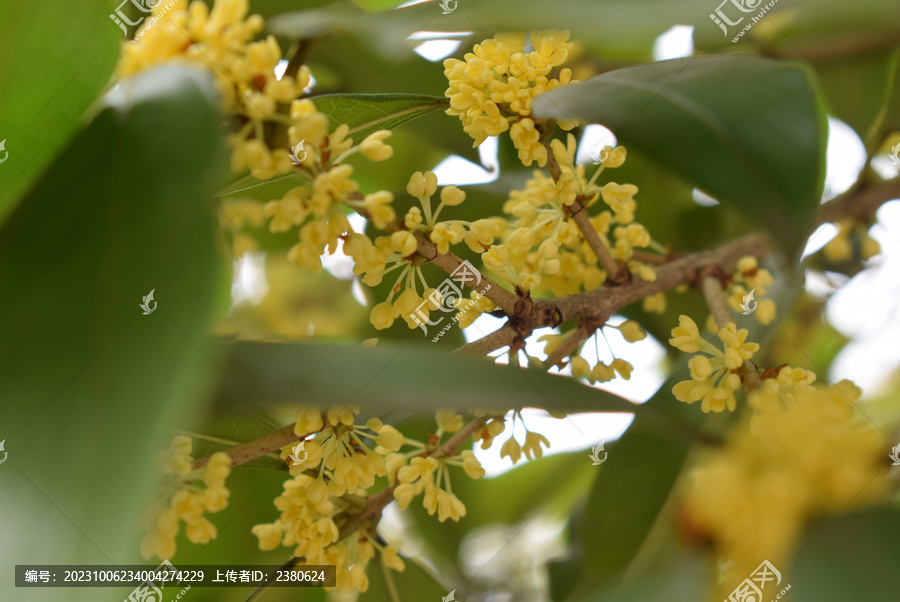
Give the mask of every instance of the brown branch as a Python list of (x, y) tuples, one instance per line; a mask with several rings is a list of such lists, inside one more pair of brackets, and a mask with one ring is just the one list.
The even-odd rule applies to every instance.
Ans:
[(717, 326), (721, 329), (734, 320), (727, 303), (721, 282), (717, 276), (713, 275), (706, 275), (701, 282), (701, 290), (710, 309)]
[(851, 218), (861, 222), (866, 223), (870, 221), (879, 207), (885, 203), (900, 198), (900, 180), (893, 180), (879, 184), (857, 187), (846, 193), (821, 205), (817, 213), (816, 224), (820, 224), (839, 221), (844, 218)]
[[(587, 212), (577, 199), (565, 209), (570, 215), (601, 264), (606, 271), (608, 279), (613, 282), (622, 282), (628, 275), (627, 268), (621, 265), (614, 259), (591, 223)], [(550, 143), (550, 136), (555, 122), (548, 122), (551, 126), (542, 128), (540, 140), (547, 152), (547, 169), (554, 181), (558, 181), (561, 175), (561, 170)]]
[(607, 273), (609, 281), (620, 283), (628, 276), (628, 270), (614, 259), (589, 220), (588, 213), (577, 199), (568, 207), (568, 211), (590, 247)]
[[(232, 460), (232, 466), (237, 466), (249, 462), (258, 457), (268, 454), (294, 442), (303, 439), (309, 435), (299, 436), (294, 433), (294, 424), (292, 424), (252, 441), (223, 450)], [(193, 460), (193, 468), (201, 468), (208, 462), (210, 455)]]
[(660, 265), (665, 264), (676, 257), (667, 256), (655, 253), (637, 250), (632, 250), (632, 259), (645, 263)]
[(581, 323), (576, 330), (553, 351), (544, 362), (544, 368), (548, 369), (553, 366), (558, 366), (562, 369), (561, 363), (563, 359), (571, 354), (580, 343), (592, 335), (596, 330), (598, 326), (596, 323), (590, 324), (586, 321)]
[[(516, 313), (502, 329), (485, 338), (462, 347), (458, 351), (485, 353), (518, 340), (524, 341), (537, 329), (543, 327), (556, 327), (568, 320), (577, 318), (592, 319), (600, 325), (619, 309), (653, 294), (670, 290), (682, 285), (699, 285), (701, 277), (713, 267), (730, 274), (741, 257), (748, 256), (763, 257), (770, 249), (769, 239), (761, 233), (747, 235), (716, 248), (683, 255), (655, 268), (657, 278), (651, 282), (636, 278), (620, 286), (602, 286), (595, 290), (557, 298), (541, 299), (521, 298)], [(515, 331), (515, 335), (509, 331), (507, 327)]]
[[(508, 315), (514, 315), (517, 305), (522, 301), (520, 297), (502, 286), (483, 273), (481, 273), (481, 278), (477, 286), (471, 287), (490, 300)], [(453, 273), (462, 263), (462, 259), (453, 253), (439, 254), (436, 245), (425, 237), (423, 233), (417, 232), (416, 237), (419, 244), (417, 250), (418, 254), (448, 273)], [(400, 229), (399, 224), (396, 229)]]
[(601, 287), (593, 291), (568, 296), (556, 299), (542, 301), (553, 305), (559, 313), (562, 321), (577, 317), (594, 317), (600, 319), (613, 314), (620, 308), (650, 295), (669, 290), (684, 284), (697, 284), (703, 271), (715, 266), (727, 273), (732, 271), (738, 260), (747, 255), (758, 257), (765, 255), (770, 249), (770, 244), (767, 238), (761, 233), (747, 235), (713, 249), (686, 254), (655, 269), (656, 279), (650, 282), (636, 277), (629, 283), (616, 287)]
[(500, 328), (477, 340), (462, 346), (451, 352), (462, 355), (482, 356), (500, 348), (511, 345), (517, 336), (516, 330), (507, 323)]

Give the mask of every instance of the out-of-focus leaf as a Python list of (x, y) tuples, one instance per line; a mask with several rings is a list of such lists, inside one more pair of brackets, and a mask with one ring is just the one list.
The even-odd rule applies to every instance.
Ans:
[(730, 55), (671, 60), (608, 72), (578, 84), (560, 87), (534, 100), (534, 114), (540, 117), (584, 119), (610, 127), (624, 145), (634, 147), (667, 166), (714, 197), (743, 209), (745, 214), (770, 229), (789, 254), (804, 242), (813, 212), (818, 206), (823, 185), (826, 129), (825, 113), (807, 69), (798, 64), (783, 63), (742, 55)]
[[(390, 410), (402, 409), (412, 413), (430, 413), (439, 408), (470, 408), (486, 404), (493, 408), (511, 408), (532, 407), (571, 412), (631, 412), (636, 405), (613, 394), (583, 385), (573, 379), (536, 370), (523, 370), (434, 351), (422, 345), (379, 345), (374, 349), (335, 344), (290, 344), (237, 342), (232, 345), (230, 358), (225, 369), (231, 382), (261, 406), (292, 404), (302, 400), (324, 406), (354, 403), (366, 409)], [(230, 389), (222, 394), (235, 395)]]
[(819, 66), (817, 73), (819, 84), (830, 113), (852, 127), (867, 146), (871, 144), (886, 116), (888, 99), (895, 85), (900, 52), (896, 51), (867, 56), (838, 59)]
[(317, 110), (329, 115), (333, 124), (346, 124), (350, 126), (349, 135), (356, 141), (360, 141), (373, 132), (384, 129), (391, 130), (410, 120), (427, 113), (448, 108), (449, 100), (441, 97), (416, 94), (332, 94), (313, 97)]
[(391, 9), (403, 3), (404, 0), (352, 0), (354, 4), (368, 11), (375, 12)]
[[(438, 1), (425, 2), (361, 18), (347, 13), (346, 7), (336, 4), (321, 10), (335, 19), (339, 13), (346, 27), (388, 40), (401, 40), (418, 31), (475, 32), (479, 39), (490, 37), (498, 32), (555, 29), (572, 29), (573, 37), (605, 56), (621, 59), (651, 60), (654, 40), (676, 23), (684, 22), (695, 14), (710, 12), (703, 0), (691, 0), (676, 4), (657, 1), (625, 4), (612, 0), (572, 0), (554, 5), (552, 10), (548, 10), (546, 3), (535, 0), (480, 0), (467, 3), (461, 1), (453, 12), (445, 15)], [(280, 16), (277, 27), (278, 33), (301, 35), (308, 31), (306, 14), (311, 10)]]
[(5, 152), (0, 151), (0, 159), (9, 153), (0, 168), (0, 221), (9, 212), (25, 189), (31, 185), (75, 132), (84, 113), (107, 83), (117, 58), (122, 32), (108, 17), (112, 4), (103, 0), (87, 0), (74, 9), (71, 3), (58, 0), (48, 0), (40, 2), (0, 2), (0, 142), (5, 141)]
[[(743, 13), (732, 4), (723, 3), (695, 14), (693, 38), (696, 50), (707, 53), (724, 49), (739, 48), (744, 51), (749, 47), (756, 46), (770, 55), (802, 58), (818, 64), (820, 60), (835, 56), (864, 55), (874, 51), (896, 47), (897, 24), (894, 18), (900, 8), (898, 0), (862, 0), (851, 10), (840, 0), (780, 0), (770, 7), (762, 0), (743, 3), (749, 12)], [(725, 16), (737, 24), (723, 30), (709, 17), (720, 6)], [(734, 43), (740, 31), (750, 25), (752, 27)], [(766, 7), (767, 12), (759, 19), (759, 12)], [(754, 17), (758, 17), (758, 22), (752, 23)]]
[(793, 569), (786, 576), (791, 585), (788, 599), (800, 602), (810, 602), (822, 600), (865, 600), (869, 602), (894, 602), (897, 598), (896, 562), (900, 555), (900, 514), (896, 510), (878, 508), (825, 521), (811, 527), (794, 560)]
[[(0, 394), (9, 460), (2, 466), (5, 482), (0, 489), (0, 529), (17, 547), (0, 546), (0, 557), (7, 566), (26, 558), (48, 563), (133, 564), (139, 557), (137, 523), (158, 477), (157, 452), (166, 446), (174, 420), (185, 424), (207, 396), (216, 348), (197, 346), (215, 308), (223, 277), (212, 242), (214, 231), (207, 200), (225, 163), (215, 86), (210, 75), (193, 69), (168, 67), (123, 82), (86, 130), (72, 142), (0, 229), (0, 318), (4, 335), (0, 341)], [(66, 593), (66, 600), (94, 600), (97, 592), (76, 589)], [(154, 312), (143, 316), (140, 303), (154, 289)]]
[[(647, 404), (652, 404), (638, 412), (634, 422), (610, 451), (588, 497), (583, 523), (577, 528), (593, 535), (584, 539), (583, 566), (586, 582), (593, 584), (611, 582), (625, 571), (645, 540), (666, 501), (685, 460), (691, 442), (673, 433), (668, 433), (660, 428), (659, 423), (684, 420), (677, 414), (687, 406), (679, 407), (671, 394), (671, 382), (667, 382)], [(695, 406), (689, 410), (699, 411)]]
[(369, 587), (367, 591), (359, 595), (359, 601), (364, 602), (419, 602), (423, 600), (440, 600), (449, 593), (437, 582), (435, 573), (419, 561), (413, 558), (404, 558), (405, 568), (402, 572), (396, 572), (384, 566), (379, 555), (369, 563), (367, 574), (369, 581)]
[[(308, 39), (335, 33), (358, 30), (365, 24), (365, 19), (370, 18), (365, 11), (349, 2), (332, 2), (325, 6), (316, 6), (303, 11), (282, 12), (269, 18), (267, 22), (267, 29), (276, 35), (289, 38)], [(295, 4), (289, 8), (297, 8)]]
[[(688, 554), (683, 557), (674, 559), (660, 566), (656, 566), (640, 578), (621, 587), (602, 587), (574, 596), (570, 602), (648, 602), (662, 600), (704, 600), (708, 590), (708, 561), (698, 554)], [(606, 542), (614, 548), (614, 542)]]

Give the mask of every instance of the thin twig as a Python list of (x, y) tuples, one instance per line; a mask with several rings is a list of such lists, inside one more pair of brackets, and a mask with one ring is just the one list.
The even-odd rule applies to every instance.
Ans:
[(885, 203), (900, 198), (900, 180), (894, 180), (880, 184), (857, 187), (847, 193), (829, 201), (820, 206), (817, 213), (816, 224), (838, 221), (843, 218), (852, 218), (862, 222), (867, 222), (871, 220), (878, 208)]
[[(701, 289), (718, 327), (722, 328), (727, 324), (734, 321), (726, 300), (722, 285), (718, 277), (714, 275), (707, 275), (702, 279)], [(760, 386), (761, 380), (756, 366), (746, 359), (740, 369), (740, 373), (745, 390), (750, 391)]]
[[(299, 436), (294, 433), (294, 423), (290, 425), (251, 441), (223, 450), (232, 460), (232, 467), (247, 463), (260, 456), (266, 455), (294, 442), (303, 439), (309, 435)], [(193, 468), (200, 468), (208, 462), (210, 455), (193, 460)]]
[(507, 323), (500, 328), (481, 338), (460, 347), (452, 352), (461, 355), (483, 356), (495, 350), (512, 344), (516, 337), (516, 331)]
[(577, 199), (567, 208), (573, 220), (578, 227), (585, 239), (607, 273), (608, 279), (613, 282), (620, 282), (627, 274), (627, 270), (614, 259), (590, 222), (587, 212)]
[(597, 329), (597, 325), (590, 325), (586, 322), (582, 322), (575, 331), (554, 350), (543, 363), (545, 369), (560, 365), (563, 359), (571, 354), (578, 346), (583, 341), (591, 336)]
[(723, 288), (719, 278), (714, 275), (708, 275), (703, 278), (701, 282), (701, 290), (710, 309), (718, 328), (724, 328), (728, 323), (735, 322), (726, 301)]

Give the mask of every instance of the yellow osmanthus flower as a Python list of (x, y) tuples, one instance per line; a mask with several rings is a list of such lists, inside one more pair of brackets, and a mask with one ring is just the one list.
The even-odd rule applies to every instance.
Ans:
[[(444, 61), (444, 73), (450, 84), (445, 94), (451, 101), (447, 114), (460, 116), (464, 129), (475, 141), (473, 146), (479, 146), (488, 136), (496, 136), (508, 131), (524, 165), (528, 166), (535, 162), (540, 166), (546, 165), (548, 154), (540, 139), (540, 129), (545, 122), (534, 120), (531, 115), (533, 99), (539, 95), (563, 85), (574, 83), (570, 69), (563, 67), (555, 77), (552, 73), (565, 62), (574, 46), (569, 40), (570, 32), (566, 31), (531, 32), (529, 39), (533, 50), (526, 52), (526, 34), (501, 34), (474, 46), (473, 52), (465, 55), (464, 60), (448, 59)], [(559, 125), (567, 131), (575, 126), (576, 122), (560, 121)]]
[(607, 275), (596, 256), (571, 218), (569, 207), (580, 197), (583, 207), (589, 208), (602, 198), (610, 208), (590, 217), (590, 222), (609, 253), (641, 278), (652, 282), (657, 276), (652, 266), (632, 258), (636, 248), (663, 249), (652, 238), (644, 226), (634, 221), (637, 204), (634, 197), (638, 189), (632, 185), (596, 186), (596, 178), (605, 169), (621, 166), (626, 158), (623, 146), (608, 152), (607, 157), (589, 181), (585, 176), (585, 166), (575, 165), (576, 140), (570, 133), (565, 143), (553, 139), (551, 146), (560, 168), (560, 176), (556, 181), (540, 171), (535, 171), (523, 190), (512, 190), (503, 211), (516, 218), (502, 236), (501, 242), (492, 245), (482, 257), (485, 267), (497, 274), (499, 278), (524, 290), (536, 289), (560, 296), (596, 289), (606, 281)]
[(168, 449), (160, 453), (160, 460), (166, 479), (161, 488), (161, 499), (148, 512), (141, 525), (148, 530), (141, 543), (141, 554), (146, 559), (153, 557), (171, 559), (176, 551), (176, 540), (181, 522), (185, 523), (185, 535), (191, 543), (205, 544), (216, 537), (217, 529), (203, 514), (207, 512), (215, 513), (227, 508), (230, 492), (224, 484), (231, 471), (231, 459), (225, 452), (217, 452), (211, 456), (202, 468), (193, 468), (192, 441), (189, 437), (180, 435), (173, 439)]
[[(401, 221), (403, 229), (372, 241), (367, 236), (354, 234), (345, 237), (344, 252), (355, 260), (354, 272), (362, 276), (363, 282), (371, 286), (379, 284), (385, 275), (399, 268), (399, 273), (386, 300), (374, 306), (370, 314), (370, 322), (379, 330), (389, 328), (397, 318), (402, 318), (412, 330), (429, 320), (429, 313), (440, 308), (449, 311), (458, 304), (443, 306), (445, 299), (428, 285), (421, 267), (422, 260), (417, 254), (420, 236), (426, 238), (436, 245), (438, 253), (448, 253), (451, 246), (465, 242), (473, 251), (482, 252), (501, 234), (504, 219), (483, 219), (472, 222), (461, 220), (438, 220), (445, 207), (454, 207), (464, 203), (466, 193), (455, 186), (444, 186), (440, 192), (440, 202), (436, 207), (432, 207), (432, 197), (437, 191), (437, 176), (432, 172), (414, 172), (407, 185), (407, 192), (420, 203), (410, 209)], [(365, 209), (377, 227), (384, 228), (397, 217), (392, 207), (393, 196), (385, 191), (365, 196)], [(482, 301), (480, 311), (490, 311), (493, 307)]]
[(738, 372), (744, 361), (748, 361), (759, 348), (758, 344), (746, 341), (749, 332), (745, 329), (738, 330), (733, 322), (720, 329), (718, 335), (724, 346), (721, 350), (701, 337), (696, 323), (686, 315), (680, 315), (679, 326), (673, 329), (669, 341), (671, 345), (686, 353), (701, 353), (694, 356), (688, 361), (691, 379), (677, 383), (673, 388), (673, 393), (679, 401), (690, 403), (702, 400), (701, 408), (703, 412), (721, 412), (725, 410), (734, 411), (736, 406), (735, 391), (741, 387), (742, 382)]
[(314, 477), (304, 474), (299, 474), (284, 483), (284, 491), (274, 502), (281, 515), (273, 523), (255, 525), (251, 531), (258, 538), (260, 550), (267, 551), (282, 546), (293, 548), (293, 556), (302, 559), (298, 566), (332, 564), (336, 566), (336, 588), (341, 591), (367, 591), (368, 581), (365, 570), (368, 563), (378, 551), (382, 554), (382, 559), (389, 568), (400, 571), (405, 567), (394, 546), (380, 544), (373, 530), (368, 529), (355, 532), (341, 541), (340, 531), (334, 521), (335, 516), (351, 507), (350, 503), (340, 498), (312, 499), (309, 494), (316, 481)]
[(774, 301), (770, 299), (762, 299), (773, 282), (772, 276), (768, 270), (759, 267), (757, 259), (752, 256), (745, 256), (738, 261), (730, 284), (727, 290), (727, 301), (733, 311), (742, 314), (745, 310), (744, 301), (752, 291), (754, 300), (748, 299), (746, 307), (751, 310), (761, 325), (768, 325), (776, 318), (776, 307)]
[(838, 221), (835, 225), (838, 229), (837, 235), (823, 247), (822, 251), (828, 260), (834, 262), (844, 262), (850, 260), (854, 255), (854, 239), (858, 240), (860, 259), (867, 260), (880, 253), (880, 244), (869, 235), (867, 225), (852, 218), (845, 218)]
[[(725, 447), (710, 453), (691, 474), (684, 502), (685, 516), (691, 528), (711, 536), (721, 556), (733, 561), (733, 575), (748, 575), (765, 557), (779, 567), (787, 564), (806, 522), (815, 517), (867, 506), (883, 500), (888, 490), (884, 459), (888, 446), (880, 432), (856, 411), (854, 404), (861, 393), (849, 380), (827, 388), (804, 387), (794, 392), (792, 404), (785, 407), (774, 379), (748, 395), (748, 402), (760, 423), (755, 435), (745, 422), (733, 431)], [(717, 599), (725, 598), (735, 584), (722, 585)]]
[(284, 493), (275, 500), (275, 506), (281, 513), (274, 523), (256, 525), (252, 530), (259, 540), (260, 550), (272, 550), (279, 546), (294, 547), (294, 556), (302, 559), (301, 565), (335, 564), (337, 572), (337, 589), (344, 591), (366, 591), (369, 583), (364, 570), (376, 553), (381, 553), (385, 565), (402, 572), (404, 565), (394, 547), (381, 544), (373, 529), (365, 528), (342, 539), (334, 517), (349, 510), (358, 511), (352, 500), (361, 498), (375, 483), (375, 476), (386, 476), (386, 457), (401, 456), (397, 452), (407, 441), (399, 431), (374, 417), (363, 424), (354, 424), (360, 408), (354, 405), (329, 407), (325, 412), (310, 406), (299, 407), (295, 416), (294, 431), (299, 437), (309, 437), (302, 442), (306, 458), (288, 458), (294, 452), (294, 444), (284, 446), (281, 455), (287, 460), (292, 478), (284, 483)]
[[(340, 496), (347, 492), (370, 488), (375, 483), (375, 476), (385, 476), (385, 454), (401, 449), (404, 439), (396, 429), (374, 418), (363, 424), (354, 424), (354, 418), (360, 411), (359, 407), (353, 404), (345, 406), (335, 406), (328, 409), (324, 415), (314, 408), (304, 407), (299, 409), (295, 418), (294, 432), (301, 438), (315, 432), (313, 437), (305, 440), (303, 449), (307, 454), (304, 462), (290, 464), (290, 474), (297, 476), (309, 470), (317, 471), (317, 476), (307, 487), (309, 497), (316, 502), (325, 500), (330, 496)], [(281, 454), (286, 460), (292, 452), (293, 444), (283, 447)], [(371, 440), (367, 446), (365, 439)]]
[(457, 314), (458, 322), (460, 328), (466, 328), (472, 325), (482, 314), (493, 312), (496, 308), (495, 304), (487, 297), (473, 290), (470, 294), (470, 299), (462, 299), (457, 302), (456, 306), (459, 310)]
[(464, 450), (457, 454), (437, 457), (431, 454), (438, 448), (443, 434), (456, 432), (463, 427), (463, 417), (454, 410), (437, 410), (435, 417), (439, 429), (429, 440), (428, 444), (406, 439), (405, 443), (418, 449), (402, 454), (391, 454), (388, 460), (388, 475), (390, 482), (394, 484), (393, 496), (397, 501), (400, 509), (405, 510), (416, 497), (424, 493), (423, 505), (430, 515), (437, 513), (440, 523), (448, 519), (456, 521), (465, 516), (466, 510), (464, 505), (452, 492), (449, 467), (461, 467), (470, 478), (478, 479), (484, 476), (485, 471), (471, 450)]
[[(264, 212), (272, 232), (285, 232), (296, 229), (299, 240), (287, 253), (291, 261), (317, 272), (322, 271), (321, 256), (326, 252), (334, 253), (341, 238), (352, 232), (345, 211), (346, 207), (369, 210), (375, 224), (394, 220), (389, 193), (381, 191), (367, 195), (364, 202), (358, 200), (358, 184), (352, 179), (353, 167), (343, 162), (357, 152), (372, 161), (384, 161), (392, 156), (393, 150), (384, 141), (392, 135), (388, 130), (375, 131), (357, 144), (349, 136), (349, 125), (339, 124), (330, 132), (330, 117), (318, 111), (313, 100), (301, 97), (310, 83), (310, 75), (305, 65), (293, 73), (278, 76), (274, 70), (283, 56), (274, 36), (252, 43), (252, 38), (263, 29), (264, 21), (259, 15), (248, 16), (249, 0), (216, 0), (211, 10), (201, 1), (176, 0), (176, 4), (135, 42), (125, 44), (119, 67), (120, 76), (129, 76), (165, 62), (185, 62), (207, 69), (216, 79), (226, 111), (235, 130), (228, 140), (232, 148), (231, 169), (237, 173), (248, 168), (252, 177), (263, 181), (284, 174), (306, 178), (306, 183), (291, 189), (282, 198), (265, 203)], [(235, 237), (235, 255), (251, 248), (242, 237)], [(163, 10), (161, 2), (153, 13)]]

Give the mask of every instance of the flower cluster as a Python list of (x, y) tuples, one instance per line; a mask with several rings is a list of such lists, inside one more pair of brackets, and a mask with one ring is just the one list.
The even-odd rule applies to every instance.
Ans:
[(336, 566), (336, 588), (342, 591), (366, 591), (369, 586), (365, 568), (378, 551), (383, 561), (388, 567), (398, 571), (404, 570), (404, 564), (395, 546), (382, 544), (373, 530), (359, 530), (343, 540), (334, 519), (339, 514), (351, 507), (351, 503), (339, 498), (311, 499), (310, 494), (317, 479), (305, 474), (299, 474), (284, 483), (283, 493), (275, 499), (275, 506), (281, 513), (274, 523), (254, 525), (251, 532), (258, 538), (261, 551), (272, 550), (280, 546), (294, 547), (293, 556), (300, 559), (297, 566), (332, 564)]
[(748, 330), (738, 329), (732, 321), (719, 329), (718, 336), (724, 347), (720, 349), (701, 337), (696, 323), (688, 316), (682, 314), (679, 318), (679, 326), (673, 329), (669, 341), (671, 345), (686, 353), (697, 353), (688, 362), (691, 379), (677, 383), (673, 388), (673, 393), (679, 401), (690, 403), (702, 400), (701, 408), (703, 412), (721, 412), (725, 410), (734, 411), (736, 404), (734, 393), (741, 387), (742, 381), (738, 372), (744, 362), (750, 360), (759, 347), (757, 343), (747, 342)]
[[(549, 448), (550, 444), (549, 440), (543, 435), (539, 433), (531, 431), (525, 428), (526, 435), (524, 444), (519, 443), (514, 434), (511, 434), (508, 440), (501, 446), (500, 457), (508, 457), (516, 465), (521, 458), (523, 453), (528, 460), (542, 457), (543, 453), (542, 446)], [(524, 423), (521, 414), (517, 412), (514, 416), (519, 418)]]
[[(299, 408), (295, 418), (294, 431), (300, 437), (313, 436), (303, 441), (302, 448), (307, 456), (299, 458), (293, 455), (299, 447), (288, 445), (282, 451), (282, 457), (288, 460), (292, 478), (285, 482), (283, 493), (274, 501), (280, 515), (273, 523), (255, 525), (252, 530), (262, 550), (272, 550), (280, 546), (291, 547), (300, 565), (334, 564), (337, 568), (337, 589), (344, 591), (367, 591), (366, 565), (378, 553), (389, 568), (402, 571), (405, 566), (395, 546), (384, 544), (373, 528), (362, 524), (361, 529), (342, 534), (341, 530), (353, 516), (366, 509), (365, 496), (373, 485), (375, 476), (386, 476), (393, 487), (392, 494), (402, 509), (406, 509), (414, 497), (424, 493), (424, 507), (442, 522), (449, 518), (456, 521), (465, 514), (465, 506), (451, 491), (449, 467), (458, 465), (473, 479), (483, 477), (484, 470), (470, 449), (447, 455), (435, 454), (443, 434), (455, 432), (463, 427), (463, 417), (452, 411), (437, 411), (438, 430), (426, 443), (404, 438), (396, 429), (374, 418), (361, 425), (353, 423), (360, 408), (353, 406), (334, 406), (323, 413), (312, 407)], [(409, 452), (398, 452), (404, 444), (416, 448)], [(373, 449), (363, 442), (368, 438)]]
[(440, 523), (448, 519), (457, 521), (466, 514), (465, 506), (452, 491), (449, 467), (461, 467), (470, 478), (478, 479), (484, 476), (485, 471), (471, 450), (464, 450), (457, 454), (446, 455), (434, 453), (440, 443), (443, 434), (456, 432), (464, 425), (462, 416), (451, 410), (440, 410), (435, 414), (439, 429), (427, 444), (406, 439), (407, 443), (418, 449), (404, 454), (395, 454), (388, 461), (392, 468), (389, 471), (389, 479), (395, 485), (393, 495), (402, 511), (408, 507), (414, 498), (424, 493), (423, 506), (430, 515), (437, 513)]
[(217, 528), (204, 516), (204, 512), (215, 513), (227, 508), (230, 493), (224, 484), (231, 470), (231, 458), (223, 452), (214, 453), (202, 468), (193, 468), (192, 441), (188, 436), (177, 436), (171, 442), (169, 448), (160, 454), (160, 461), (166, 478), (161, 487), (160, 499), (148, 512), (141, 524), (147, 531), (141, 543), (141, 553), (145, 560), (155, 556), (161, 559), (171, 559), (176, 550), (176, 540), (182, 522), (186, 524), (185, 533), (188, 540), (194, 543), (205, 544), (217, 536)]
[(838, 229), (837, 235), (823, 247), (822, 252), (830, 262), (844, 262), (850, 260), (854, 255), (854, 241), (858, 244), (859, 254), (862, 260), (867, 260), (880, 253), (880, 244), (868, 234), (869, 227), (868, 225), (852, 218), (845, 218), (840, 220), (835, 224)]
[[(311, 76), (304, 65), (293, 74), (276, 75), (276, 67), (283, 56), (274, 36), (255, 42), (249, 41), (263, 29), (263, 19), (258, 15), (247, 17), (249, 0), (216, 0), (211, 12), (203, 2), (178, 0), (168, 16), (133, 43), (125, 45), (119, 67), (121, 76), (128, 76), (150, 68), (161, 62), (188, 62), (206, 68), (215, 76), (224, 104), (236, 131), (228, 138), (232, 149), (231, 168), (236, 174), (246, 170), (257, 180), (266, 180), (283, 174), (305, 177), (305, 183), (289, 190), (282, 198), (266, 203), (263, 208), (271, 232), (286, 232), (296, 228), (299, 240), (287, 253), (291, 261), (317, 272), (322, 270), (320, 257), (325, 251), (334, 252), (341, 237), (352, 231), (344, 209), (357, 194), (358, 184), (352, 179), (353, 167), (343, 162), (357, 152), (375, 163), (392, 157), (393, 149), (384, 142), (391, 134), (385, 130), (376, 131), (357, 144), (349, 135), (349, 126), (340, 123), (331, 133), (329, 116), (318, 111), (312, 100), (300, 97), (309, 86)], [(366, 197), (382, 198), (390, 193), (380, 191)]]
[(751, 300), (766, 294), (768, 288), (772, 283), (772, 277), (768, 270), (759, 267), (756, 257), (751, 256), (742, 257), (738, 262), (728, 290), (728, 303), (733, 311), (740, 313), (746, 311), (752, 311), (761, 325), (768, 325), (775, 319), (776, 309), (774, 301), (770, 299), (760, 299), (755, 305), (751, 306)]
[[(572, 355), (571, 362), (571, 372), (574, 377), (587, 379), (591, 384), (608, 382), (616, 378), (616, 374), (629, 381), (633, 368), (630, 363), (620, 358), (615, 358), (608, 364), (598, 361), (593, 367), (580, 353), (586, 341), (581, 342)], [(630, 343), (637, 342), (646, 338), (647, 334), (637, 323), (631, 320), (627, 320), (617, 326), (609, 324), (603, 325), (619, 330), (625, 340)], [(548, 334), (541, 336), (538, 340), (547, 343), (543, 352), (549, 356), (553, 354), (565, 340), (572, 336), (577, 336), (577, 332), (574, 330), (557, 334)], [(596, 337), (603, 331), (599, 331), (595, 338), (596, 344)]]
[(626, 155), (625, 147), (605, 148), (605, 159), (589, 181), (585, 176), (584, 166), (575, 165), (576, 141), (570, 133), (566, 143), (553, 139), (551, 147), (562, 171), (557, 181), (539, 171), (535, 171), (523, 190), (512, 190), (503, 211), (514, 217), (514, 222), (503, 234), (501, 243), (492, 245), (482, 257), (485, 266), (500, 278), (524, 290), (538, 289), (559, 296), (597, 289), (606, 281), (608, 275), (571, 217), (570, 207), (579, 198), (586, 211), (602, 198), (608, 209), (589, 217), (589, 221), (609, 254), (643, 280), (654, 281), (657, 275), (651, 266), (634, 258), (634, 250), (640, 248), (665, 249), (653, 240), (645, 227), (635, 221), (637, 187), (631, 184), (608, 183), (603, 186), (595, 185), (597, 178), (605, 169), (619, 167), (624, 163)]
[[(405, 439), (394, 427), (383, 424), (378, 418), (372, 418), (365, 424), (354, 424), (354, 418), (361, 411), (357, 405), (333, 406), (323, 414), (317, 409), (304, 406), (298, 410), (295, 420), (294, 432), (301, 438), (315, 432), (313, 437), (305, 440), (303, 448), (307, 455), (304, 461), (290, 464), (291, 475), (299, 475), (308, 470), (317, 472), (317, 476), (307, 487), (309, 498), (316, 502), (324, 501), (330, 496), (341, 497), (344, 493), (367, 489), (374, 484), (376, 476), (385, 476), (385, 453), (398, 451)], [(293, 448), (287, 445), (282, 451), (282, 457), (286, 458)]]
[[(407, 193), (419, 202), (406, 212), (398, 229), (389, 236), (378, 237), (373, 241), (363, 235), (350, 235), (344, 246), (345, 253), (354, 259), (354, 271), (370, 286), (378, 285), (386, 273), (399, 269), (399, 274), (386, 300), (374, 306), (369, 319), (378, 330), (389, 328), (397, 318), (403, 318), (411, 329), (417, 328), (444, 300), (444, 296), (428, 285), (421, 268), (421, 260), (417, 253), (419, 241), (418, 236), (425, 237), (435, 244), (439, 253), (448, 253), (452, 244), (465, 243), (472, 251), (483, 252), (501, 232), (506, 222), (501, 219), (483, 219), (472, 222), (461, 220), (438, 220), (444, 208), (457, 206), (464, 202), (466, 194), (455, 186), (444, 186), (440, 192), (440, 201), (436, 207), (432, 207), (432, 197), (437, 191), (437, 176), (432, 172), (414, 172), (407, 185)], [(389, 193), (376, 193), (366, 196), (359, 209), (369, 215), (376, 227), (384, 228), (397, 218), (392, 206), (394, 196)], [(493, 308), (483, 301), (479, 307), (486, 311)]]
[[(540, 166), (546, 165), (548, 157), (547, 150), (540, 141), (543, 122), (534, 120), (531, 115), (533, 98), (562, 85), (573, 83), (571, 70), (563, 67), (555, 77), (552, 72), (566, 61), (574, 46), (569, 40), (569, 31), (532, 32), (528, 38), (532, 51), (526, 51), (526, 34), (501, 34), (474, 46), (473, 52), (465, 55), (464, 60), (448, 59), (444, 61), (445, 74), (450, 84), (445, 94), (450, 100), (449, 115), (459, 115), (465, 130), (475, 141), (473, 146), (479, 146), (488, 136), (496, 136), (508, 131), (523, 164), (528, 166), (535, 162)], [(562, 121), (558, 123), (565, 130), (572, 129), (577, 123)]]
[[(364, 569), (377, 550), (388, 567), (403, 571), (404, 566), (395, 547), (382, 544), (375, 533), (365, 529), (354, 533), (348, 539), (342, 539), (335, 518), (355, 506), (353, 502), (375, 484), (375, 476), (385, 476), (385, 456), (400, 449), (404, 442), (403, 436), (394, 428), (374, 418), (363, 424), (353, 424), (361, 409), (354, 405), (329, 407), (325, 412), (307, 406), (299, 408), (295, 416), (294, 431), (299, 438), (314, 435), (302, 442), (305, 457), (292, 457), (287, 461), (293, 478), (284, 483), (284, 493), (275, 499), (275, 506), (281, 513), (274, 523), (256, 525), (252, 530), (262, 550), (272, 550), (279, 546), (294, 547), (294, 556), (302, 559), (301, 565), (334, 564), (337, 568), (337, 588), (343, 591), (365, 591), (369, 585)], [(282, 449), (282, 457), (287, 459), (298, 447), (289, 444)]]
[(848, 503), (857, 508), (878, 502), (887, 492), (887, 481), (881, 477), (887, 445), (879, 431), (859, 415), (854, 406), (860, 395), (860, 390), (847, 380), (829, 388), (802, 387), (794, 391), (792, 404), (785, 407), (776, 379), (770, 379), (765, 386), (748, 394), (748, 404), (754, 410), (759, 427), (755, 435), (745, 423), (734, 432), (725, 447), (710, 454), (693, 473), (684, 504), (686, 518), (693, 529), (712, 537), (722, 557), (733, 561), (735, 575), (748, 575), (763, 557), (778, 565), (787, 562), (805, 521), (817, 516), (846, 511)]

